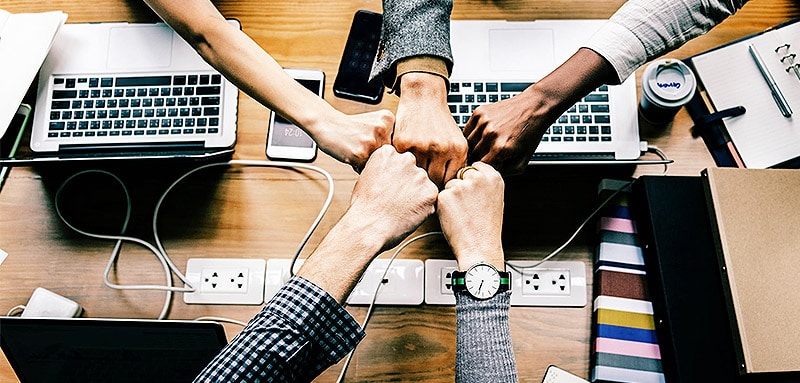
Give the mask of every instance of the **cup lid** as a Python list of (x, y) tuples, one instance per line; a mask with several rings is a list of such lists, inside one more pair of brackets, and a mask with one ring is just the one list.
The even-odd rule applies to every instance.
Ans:
[(696, 81), (693, 73), (690, 68), (681, 61), (676, 59), (661, 59), (650, 64), (645, 70), (642, 80), (645, 84), (643, 91), (652, 99), (665, 106), (679, 106), (684, 104), (690, 100), (694, 93), (696, 86)]

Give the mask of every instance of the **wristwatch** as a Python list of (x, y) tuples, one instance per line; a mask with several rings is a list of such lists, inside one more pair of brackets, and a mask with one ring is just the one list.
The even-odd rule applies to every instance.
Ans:
[(472, 266), (466, 271), (456, 271), (452, 273), (452, 288), (454, 293), (462, 292), (466, 292), (473, 297), (480, 300), (490, 299), (500, 292), (510, 291), (511, 277), (510, 272), (500, 272), (494, 266), (484, 263), (479, 263)]

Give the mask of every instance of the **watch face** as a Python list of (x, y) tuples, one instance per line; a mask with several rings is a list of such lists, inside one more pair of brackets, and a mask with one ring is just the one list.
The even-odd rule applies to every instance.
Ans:
[(465, 285), (468, 292), (476, 298), (481, 299), (488, 299), (494, 296), (498, 291), (500, 287), (500, 276), (497, 270), (492, 266), (485, 264), (479, 264), (470, 268), (465, 275)]

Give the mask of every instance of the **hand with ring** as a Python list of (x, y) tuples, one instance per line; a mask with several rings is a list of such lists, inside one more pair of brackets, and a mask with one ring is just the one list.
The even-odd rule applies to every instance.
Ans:
[(480, 261), (487, 262), (502, 270), (504, 259), (501, 241), (504, 203), (504, 182), (500, 174), (490, 165), (481, 162), (459, 169), (457, 177), (447, 182), (444, 189), (439, 193), (437, 207), (441, 226), (445, 236), (453, 249), (460, 267), (468, 267)]

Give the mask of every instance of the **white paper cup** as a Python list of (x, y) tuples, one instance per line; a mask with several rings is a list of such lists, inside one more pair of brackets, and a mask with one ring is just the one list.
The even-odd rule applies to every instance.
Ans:
[(679, 109), (693, 97), (696, 86), (695, 76), (689, 67), (679, 60), (670, 58), (654, 61), (646, 67), (642, 77), (642, 93), (639, 105), (641, 116), (651, 123), (666, 123), (672, 120)]

